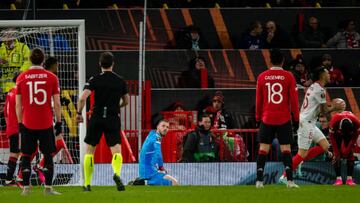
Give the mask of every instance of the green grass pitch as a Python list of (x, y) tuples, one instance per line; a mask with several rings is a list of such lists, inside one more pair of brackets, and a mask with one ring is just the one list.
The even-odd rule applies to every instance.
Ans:
[(0, 199), (2, 203), (93, 203), (125, 203), (140, 202), (153, 203), (161, 202), (174, 203), (199, 202), (210, 203), (214, 202), (219, 203), (242, 202), (247, 203), (260, 202), (265, 203), (273, 202), (278, 203), (285, 202), (290, 203), (294, 202), (309, 203), (324, 202), (328, 203), (335, 202), (339, 203), (356, 202), (360, 200), (360, 187), (341, 186), (337, 187), (326, 185), (301, 186), (301, 188), (295, 189), (288, 189), (283, 185), (265, 185), (264, 189), (256, 189), (255, 186), (180, 186), (176, 187), (138, 186), (127, 186), (126, 191), (118, 192), (114, 186), (100, 187), (93, 186), (91, 192), (82, 192), (81, 187), (55, 187), (56, 190), (63, 193), (61, 196), (44, 196), (42, 192), (42, 187), (33, 187), (30, 195), (26, 197), (20, 196), (21, 190), (15, 187), (0, 187)]

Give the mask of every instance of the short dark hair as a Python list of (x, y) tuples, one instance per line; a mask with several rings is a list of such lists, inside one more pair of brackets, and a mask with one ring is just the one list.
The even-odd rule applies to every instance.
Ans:
[(110, 52), (103, 52), (100, 56), (99, 62), (100, 62), (101, 67), (107, 69), (111, 67), (113, 65), (114, 61), (114, 57), (112, 53)]
[(349, 133), (353, 131), (353, 124), (351, 120), (347, 118), (343, 119), (340, 122), (340, 126), (339, 126), (341, 130), (341, 132), (345, 134)]
[(325, 72), (326, 68), (324, 66), (320, 66), (316, 68), (315, 68), (312, 73), (312, 77), (313, 81), (315, 81), (319, 80), (322, 73)]
[(283, 63), (284, 59), (284, 57), (282, 53), (281, 53), (279, 49), (272, 49), (270, 52), (270, 60), (273, 65), (281, 65)]
[(162, 119), (164, 118), (160, 119), (156, 122), (156, 127), (162, 122), (170, 123), (169, 122), (167, 119)]
[(30, 56), (30, 61), (31, 61), (33, 65), (40, 65), (44, 62), (45, 56), (44, 51), (40, 48), (37, 47), (33, 49)]
[(44, 68), (47, 70), (49, 70), (53, 65), (58, 63), (58, 60), (54, 57), (51, 57), (47, 58), (44, 64)]
[(205, 118), (210, 118), (211, 121), (211, 114), (209, 113), (202, 113), (204, 114), (200, 114), (198, 117), (198, 121), (202, 121), (204, 117)]

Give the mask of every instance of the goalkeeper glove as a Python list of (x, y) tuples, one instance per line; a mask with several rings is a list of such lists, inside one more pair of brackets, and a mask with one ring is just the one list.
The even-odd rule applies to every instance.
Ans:
[(57, 136), (61, 134), (62, 132), (62, 123), (60, 122), (56, 122), (54, 129), (55, 127), (55, 135)]
[(160, 167), (159, 168), (159, 172), (162, 173), (167, 174), (167, 172), (163, 166), (162, 166)]

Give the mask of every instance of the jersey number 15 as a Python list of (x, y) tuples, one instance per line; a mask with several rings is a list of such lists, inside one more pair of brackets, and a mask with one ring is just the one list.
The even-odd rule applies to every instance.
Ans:
[[(46, 103), (47, 98), (47, 94), (45, 90), (45, 89), (40, 88), (39, 85), (45, 85), (46, 83), (46, 81), (30, 81), (26, 83), (29, 87), (29, 96), (30, 104), (34, 103), (38, 105), (42, 105)], [(42, 100), (39, 100), (39, 94), (42, 94), (43, 97)]]

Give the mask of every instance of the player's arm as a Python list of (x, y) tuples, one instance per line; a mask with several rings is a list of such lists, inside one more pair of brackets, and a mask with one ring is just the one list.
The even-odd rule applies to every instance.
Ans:
[(84, 89), (84, 90), (78, 101), (77, 106), (77, 112), (76, 121), (80, 123), (83, 122), (82, 111), (86, 103), (87, 98), (91, 95), (91, 90), (87, 89)]
[(262, 117), (263, 100), (263, 92), (262, 87), (260, 83), (260, 77), (258, 77), (258, 79), (256, 89), (256, 122), (260, 122)]
[(127, 104), (128, 106), (129, 100), (129, 94), (128, 93), (122, 96), (119, 104), (120, 108), (125, 107)]
[(154, 147), (155, 151), (154, 155), (153, 164), (155, 164), (159, 167), (158, 169), (162, 171), (164, 171), (165, 170), (163, 166), (163, 159), (161, 149), (161, 144), (160, 140), (157, 140), (157, 137), (154, 142)]
[(56, 122), (61, 122), (61, 109), (60, 94), (54, 94), (53, 96), (54, 110)]
[(16, 104), (15, 106), (16, 110), (16, 114), (18, 122), (19, 123), (23, 122), (22, 121), (22, 96), (19, 94), (17, 94), (16, 97)]
[(336, 137), (335, 137), (339, 127), (340, 119), (341, 121), (341, 116), (337, 114), (335, 114), (331, 120), (329, 126), (329, 136), (331, 144), (333, 148), (334, 155), (335, 157), (339, 157), (340, 155), (340, 149), (339, 149), (336, 141)]
[(292, 116), (293, 121), (298, 122), (299, 122), (299, 110), (298, 93), (298, 88), (297, 88), (295, 79), (293, 75), (291, 74), (290, 73), (291, 77), (291, 81), (290, 96), (290, 100)]
[(354, 146), (354, 145), (358, 138), (360, 131), (359, 127), (360, 125), (360, 124), (356, 116), (351, 116), (350, 118), (353, 123), (353, 129), (354, 129), (352, 134), (350, 138), (350, 140), (347, 146), (346, 146), (344, 142), (342, 146), (342, 153), (346, 156), (350, 153)]

